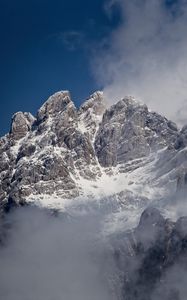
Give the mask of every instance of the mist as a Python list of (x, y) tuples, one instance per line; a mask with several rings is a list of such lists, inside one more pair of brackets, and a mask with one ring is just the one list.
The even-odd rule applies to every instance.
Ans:
[[(14, 210), (5, 216), (1, 224), (0, 269), (0, 299), (7, 300), (58, 300), (62, 299), (71, 300), (123, 300), (127, 299), (150, 300), (166, 299), (185, 300), (186, 294), (186, 260), (185, 247), (181, 243), (186, 238), (187, 230), (186, 217), (184, 220), (178, 236), (175, 223), (171, 223), (171, 233), (167, 232), (168, 222), (154, 207), (150, 207), (147, 213), (143, 213), (138, 227), (126, 231), (125, 222), (123, 231), (112, 233), (111, 237), (103, 234), (104, 217), (103, 212), (96, 210), (89, 210), (85, 213), (72, 216), (67, 213), (56, 212), (28, 206)], [(176, 206), (177, 194), (170, 204)], [(167, 257), (165, 272), (163, 254)], [(184, 202), (184, 198), (180, 197), (180, 207)], [(166, 246), (169, 247), (167, 252), (163, 252)], [(181, 217), (180, 209), (176, 216)], [(171, 263), (167, 262), (171, 258)]]
[(157, 285), (154, 292), (152, 297), (151, 300), (165, 299), (178, 300), (186, 300), (187, 290), (187, 279), (186, 274), (187, 276), (187, 271), (185, 266), (186, 262), (185, 261), (178, 264), (176, 264), (171, 268), (166, 273), (161, 280), (161, 284)]
[(101, 238), (100, 231), (100, 221), (97, 215), (82, 216), (77, 218), (72, 219), (66, 215), (58, 213), (58, 216), (51, 215), (51, 213), (35, 208), (27, 208), (18, 209), (9, 214), (4, 225), (6, 233), (3, 244), (0, 249), (0, 299), (7, 300), (18, 300), (22, 299), (33, 300), (58, 300), (62, 299), (71, 300), (106, 300), (114, 299), (114, 294), (112, 290), (112, 284), (109, 279), (109, 266), (112, 266), (112, 262), (107, 264), (108, 268), (104, 268), (109, 257), (106, 253), (106, 242)]
[(112, 103), (127, 95), (131, 95), (135, 97), (148, 105), (151, 110), (154, 110), (177, 122), (179, 126), (185, 125), (187, 118), (187, 40), (186, 36), (187, 20), (187, 0), (172, 1), (162, 0), (113, 0), (106, 1), (105, 10), (110, 19), (118, 7), (120, 23), (116, 29), (98, 45), (96, 52), (95, 50), (92, 66), (95, 77), (99, 84), (104, 87), (104, 93), (109, 102)]

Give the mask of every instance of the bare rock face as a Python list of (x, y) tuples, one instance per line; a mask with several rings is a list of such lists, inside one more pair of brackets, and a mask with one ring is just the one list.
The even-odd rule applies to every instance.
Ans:
[(37, 120), (39, 121), (43, 121), (50, 116), (54, 116), (59, 113), (63, 112), (66, 108), (67, 111), (67, 106), (74, 106), (73, 102), (71, 101), (69, 92), (67, 91), (60, 91), (62, 92), (58, 92), (51, 96), (42, 106), (39, 110), (37, 114)]
[(13, 115), (10, 133), (12, 135), (13, 139), (18, 140), (22, 138), (30, 131), (35, 120), (35, 118), (29, 113), (27, 113), (19, 112)]
[[(98, 125), (97, 119), (90, 123), (92, 113), (88, 110), (91, 108), (96, 116), (102, 117), (103, 106), (99, 93), (94, 95), (87, 101), (87, 105), (78, 111), (71, 100), (69, 92), (65, 91), (61, 91), (51, 96), (38, 111), (36, 118), (26, 113), (18, 113), (14, 115), (12, 122), (10, 134), (1, 139), (0, 144), (0, 150), (2, 163), (0, 176), (2, 180), (0, 187), (0, 195), (2, 200), (10, 198), (16, 202), (22, 201), (30, 195), (55, 194), (66, 198), (79, 196), (79, 191), (75, 182), (79, 177), (92, 180), (101, 174), (97, 161), (92, 141), (89, 134), (81, 130), (80, 121), (82, 126), (91, 128), (94, 131)], [(90, 113), (90, 118), (85, 118), (85, 111)], [(81, 110), (84, 117), (81, 117)]]
[(89, 138), (93, 140), (98, 129), (98, 127), (102, 120), (103, 114), (106, 109), (106, 102), (104, 96), (102, 92), (96, 92), (92, 95), (91, 95), (89, 99), (82, 104), (80, 108), (78, 113), (79, 117), (79, 127), (82, 132), (89, 134)]
[(165, 118), (155, 113), (149, 112), (147, 106), (137, 102), (131, 97), (126, 97), (105, 111), (102, 122), (100, 125), (95, 142), (95, 147), (98, 158), (102, 166), (116, 166), (117, 164), (126, 162), (130, 160), (149, 155), (151, 151), (156, 151), (175, 141), (178, 133), (176, 126)]
[(144, 159), (148, 158), (151, 153), (156, 153), (161, 149), (165, 149), (156, 164), (157, 169), (155, 173), (157, 177), (163, 178), (165, 174), (169, 174), (167, 178), (177, 181), (180, 187), (180, 182), (186, 182), (187, 164), (185, 166), (185, 146), (177, 146), (181, 138), (185, 144), (186, 128), (179, 132), (176, 125), (159, 114), (149, 111), (146, 105), (138, 102), (133, 97), (126, 97), (110, 107), (107, 106), (105, 98), (102, 92), (96, 92), (92, 95), (77, 109), (71, 99), (69, 92), (65, 91), (60, 91), (51, 96), (38, 111), (36, 118), (28, 113), (18, 112), (13, 116), (10, 133), (0, 139), (0, 200), (6, 202), (11, 196), (11, 201), (23, 202), (30, 196), (36, 197), (45, 194), (58, 196), (62, 198), (70, 198), (84, 195), (84, 190), (79, 189), (79, 183), (87, 180), (94, 183), (106, 174), (113, 174), (118, 172), (118, 166), (121, 172), (129, 172), (141, 166)]

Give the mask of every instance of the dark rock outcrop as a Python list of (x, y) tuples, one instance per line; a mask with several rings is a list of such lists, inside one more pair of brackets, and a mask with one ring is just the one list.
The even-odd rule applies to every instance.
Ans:
[[(177, 265), (176, 272), (181, 272), (181, 274), (187, 274), (187, 217), (182, 217), (175, 223), (163, 217), (157, 209), (153, 208), (148, 208), (143, 213), (140, 219), (139, 225), (131, 232), (122, 234), (114, 238), (113, 243), (114, 255), (116, 263), (121, 274), (122, 290), (122, 294), (120, 299), (129, 300), (153, 300), (160, 299), (169, 300), (176, 299), (174, 300), (184, 299), (182, 295), (180, 298), (181, 293), (180, 286), (177, 281), (171, 284), (169, 278), (173, 276), (175, 268)], [(175, 273), (176, 279), (180, 274)]]

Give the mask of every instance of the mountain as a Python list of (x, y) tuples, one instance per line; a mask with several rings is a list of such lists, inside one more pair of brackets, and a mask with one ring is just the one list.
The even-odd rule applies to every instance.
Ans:
[[(139, 102), (132, 97), (127, 97), (110, 106), (106, 101), (102, 92), (96, 92), (92, 95), (77, 109), (72, 101), (68, 91), (62, 91), (56, 93), (49, 98), (38, 111), (36, 117), (28, 113), (18, 112), (13, 115), (10, 132), (0, 139), (0, 203), (3, 208), (11, 203), (20, 204), (33, 202), (41, 206), (64, 210), (77, 206), (82, 209), (85, 203), (89, 201), (91, 206), (99, 206), (110, 210), (110, 219), (120, 224), (120, 219), (126, 219), (127, 226), (137, 222), (142, 211), (152, 203), (165, 209), (163, 198), (174, 195), (178, 189), (184, 189), (187, 181), (187, 126), (179, 130), (175, 123), (156, 113), (149, 110), (146, 105)], [(169, 212), (168, 206), (165, 213)]]
[(112, 241), (113, 247), (113, 254), (116, 260), (116, 263), (120, 272), (118, 271), (119, 276), (117, 288), (119, 295), (120, 293), (119, 299), (131, 300), (156, 300), (160, 299), (169, 300), (182, 300), (186, 299), (187, 245), (187, 217), (181, 217), (175, 222), (164, 218), (156, 208), (147, 208), (142, 214), (138, 225), (133, 231), (125, 232), (113, 237)]
[[(102, 239), (108, 243), (101, 263), (104, 274), (110, 274), (113, 278), (110, 285), (114, 288), (113, 299), (124, 300), (182, 300), (186, 298), (185, 288), (187, 247), (187, 208), (186, 203), (187, 177), (187, 126), (178, 129), (176, 124), (163, 116), (148, 109), (146, 105), (129, 96), (125, 97), (111, 106), (102, 92), (96, 92), (83, 103), (80, 108), (76, 108), (68, 91), (60, 91), (51, 96), (42, 106), (34, 117), (29, 113), (18, 112), (13, 115), (10, 132), (0, 139), (0, 205), (2, 213), (10, 211), (12, 207), (20, 208), (20, 206), (37, 207), (63, 215), (63, 220), (78, 220), (86, 215), (94, 223), (102, 224), (100, 231)], [(32, 231), (29, 226), (34, 216), (32, 212), (30, 217), (26, 216), (21, 224), (21, 244), (24, 236), (28, 238), (29, 233), (33, 237)], [(5, 242), (7, 233), (13, 225), (7, 225), (3, 217), (0, 222), (0, 239), (1, 247)], [(37, 240), (41, 230), (40, 218), (44, 216), (37, 213)], [(80, 236), (79, 227), (74, 231), (70, 230), (74, 237)], [(46, 263), (42, 253), (39, 260), (46, 270)], [(63, 229), (58, 225), (54, 233), (55, 235)], [(177, 280), (177, 273), (182, 274), (184, 280)], [(48, 236), (45, 231), (47, 220), (41, 234)], [(14, 228), (19, 228), (17, 220)], [(76, 253), (76, 241), (73, 246)], [(88, 246), (84, 240), (84, 249)], [(39, 253), (43, 246), (39, 244)], [(58, 259), (62, 260), (60, 251)], [(90, 228), (95, 228), (91, 222)], [(112, 262), (107, 258), (112, 256)], [(48, 232), (53, 235), (53, 230)], [(82, 253), (81, 246), (78, 250)], [(108, 265), (103, 267), (104, 262)]]

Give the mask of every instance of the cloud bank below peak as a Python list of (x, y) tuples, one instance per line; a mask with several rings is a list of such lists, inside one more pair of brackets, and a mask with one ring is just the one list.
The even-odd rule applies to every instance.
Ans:
[(131, 95), (137, 97), (147, 104), (151, 109), (159, 112), (174, 120), (180, 125), (187, 123), (187, 40), (186, 36), (187, 18), (187, 1), (182, 0), (174, 1), (152, 0), (113, 0), (106, 3), (105, 10), (110, 18), (117, 5), (121, 20), (120, 24), (102, 44), (95, 51), (93, 63), (92, 63), (94, 74), (99, 84), (103, 86), (105, 94), (112, 102), (126, 95)]

